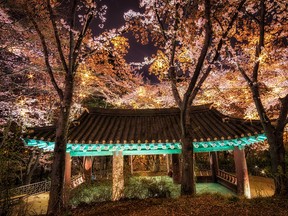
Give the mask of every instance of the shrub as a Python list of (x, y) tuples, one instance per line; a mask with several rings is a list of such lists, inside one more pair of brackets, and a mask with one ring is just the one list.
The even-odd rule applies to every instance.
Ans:
[(125, 187), (124, 194), (125, 198), (131, 199), (133, 198), (142, 199), (152, 197), (162, 197), (160, 198), (177, 197), (179, 194), (179, 190), (178, 186), (174, 185), (171, 178), (163, 176), (158, 177), (154, 176), (156, 177), (131, 177)]

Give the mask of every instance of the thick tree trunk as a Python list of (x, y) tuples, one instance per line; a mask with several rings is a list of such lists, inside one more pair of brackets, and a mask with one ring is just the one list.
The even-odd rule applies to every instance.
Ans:
[(160, 170), (160, 156), (159, 155), (155, 155), (155, 159), (153, 168), (153, 172), (159, 172)]
[(54, 157), (52, 166), (51, 181), (51, 186), (49, 196), (49, 200), (48, 204), (47, 215), (61, 215), (65, 206), (64, 193), (64, 182), (65, 164), (66, 152), (67, 138), (69, 123), (70, 108), (71, 108), (73, 93), (73, 78), (67, 76), (66, 79), (70, 79), (65, 81), (66, 86), (65, 87), (65, 91), (64, 100), (62, 101), (62, 105), (60, 111), (59, 117), (56, 128), (56, 133), (54, 153)]
[(177, 184), (180, 184), (181, 182), (180, 166), (179, 159), (179, 155), (177, 154), (172, 154), (172, 171), (173, 169), (172, 174), (173, 182)]
[(196, 192), (195, 181), (194, 170), (193, 151), (192, 144), (192, 140), (191, 138), (187, 136), (183, 136), (181, 139), (182, 145), (182, 159), (183, 157), (182, 166), (182, 170), (181, 189), (181, 195), (194, 195)]
[(283, 139), (283, 132), (275, 131), (267, 133), (267, 136), (270, 148), (269, 148), (271, 160), (272, 170), (272, 174), (274, 179), (275, 187), (275, 194), (273, 195), (280, 196), (288, 196), (288, 183), (287, 170), (285, 162), (285, 149)]
[(218, 161), (218, 157), (217, 152), (210, 152), (209, 157), (210, 165), (212, 176), (212, 181), (216, 183), (217, 181), (217, 176), (219, 168)]

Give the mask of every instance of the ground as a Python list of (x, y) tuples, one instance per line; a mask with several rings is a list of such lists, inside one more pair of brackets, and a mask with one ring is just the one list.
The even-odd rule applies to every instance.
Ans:
[[(94, 207), (100, 212), (93, 214), (91, 213), (90, 215), (102, 215), (101, 210), (105, 215), (105, 208), (111, 208), (111, 212), (114, 208), (115, 214), (113, 215), (118, 215), (115, 213), (123, 211), (120, 209), (125, 209), (129, 207), (129, 205), (133, 206), (131, 210), (132, 211), (130, 215), (137, 215), (142, 208), (141, 204), (146, 205), (147, 209), (152, 209), (156, 206), (161, 202), (165, 203), (164, 207), (170, 210), (171, 206), (171, 202), (181, 202), (177, 199), (148, 199), (139, 201), (135, 200), (127, 201), (115, 202), (111, 203), (111, 202), (96, 204), (91, 207), (85, 207), (82, 209), (90, 209), (86, 212), (93, 211)], [(273, 184), (273, 180), (268, 178), (260, 177), (250, 176), (251, 193), (251, 197), (253, 198), (261, 196), (272, 196), (274, 191)], [(30, 215), (38, 215), (46, 213), (49, 195), (48, 193), (44, 193), (28, 197), (26, 201), (27, 205), (26, 208)], [(233, 193), (227, 189), (218, 184), (211, 184), (203, 183), (201, 184), (197, 184), (197, 192), (202, 194), (207, 192), (214, 193), (218, 193), (224, 195), (233, 195)], [(204, 202), (208, 203), (214, 199), (215, 203), (215, 206), (220, 206), (224, 203), (217, 203), (217, 197), (212, 198), (208, 196), (208, 200), (206, 201), (199, 198), (188, 198), (192, 199), (190, 205), (185, 202), (188, 206), (185, 208), (193, 207), (194, 209), (195, 205), (194, 202)], [(80, 207), (78, 210), (73, 210), (73, 214), (77, 216), (77, 211), (82, 211)], [(251, 204), (245, 203), (240, 202), (235, 206), (243, 204), (248, 206)], [(226, 207), (234, 208), (234, 206), (228, 202), (229, 206)], [(178, 209), (171, 209), (171, 212), (176, 211)], [(151, 214), (147, 212), (148, 216), (152, 216)], [(161, 213), (165, 216), (165, 211)], [(200, 203), (199, 208), (203, 207)], [(189, 211), (194, 212), (194, 210), (185, 210)], [(133, 209), (138, 211), (133, 212), (132, 210)], [(144, 216), (144, 212), (140, 214)], [(212, 211), (213, 209), (207, 208)], [(109, 212), (106, 212), (108, 216)], [(167, 215), (173, 215), (172, 213)], [(200, 209), (197, 210), (200, 211)]]
[(267, 216), (288, 216), (288, 200), (280, 200), (272, 198), (256, 198), (248, 200), (249, 199), (239, 199), (235, 197), (226, 198), (219, 195), (204, 194), (196, 197), (183, 197), (175, 199), (171, 199), (151, 198), (143, 200), (130, 200), (114, 202), (107, 202), (84, 206), (79, 207), (71, 211), (70, 214), (74, 216), (119, 216), (123, 215), (132, 216), (162, 216), (167, 215), (171, 216), (202, 215), (200, 216), (211, 215), (219, 216), (223, 215), (228, 216), (233, 215), (244, 216), (248, 215)]

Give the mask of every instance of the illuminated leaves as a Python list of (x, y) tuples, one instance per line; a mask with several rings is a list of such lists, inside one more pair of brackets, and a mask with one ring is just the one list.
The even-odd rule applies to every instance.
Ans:
[(168, 71), (169, 67), (169, 62), (167, 57), (162, 51), (158, 50), (153, 62), (149, 68), (149, 72), (154, 74), (158, 76), (161, 79), (167, 78)]

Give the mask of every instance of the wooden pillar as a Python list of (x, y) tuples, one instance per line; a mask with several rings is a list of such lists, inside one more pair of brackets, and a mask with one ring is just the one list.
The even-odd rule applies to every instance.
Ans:
[(70, 188), (71, 186), (71, 157), (69, 152), (66, 152), (65, 163), (65, 168), (64, 183), (64, 187), (66, 188)]
[(166, 167), (167, 175), (170, 171), (170, 157), (169, 156), (171, 155), (167, 154), (165, 155), (166, 159)]
[(133, 168), (133, 155), (129, 156), (130, 158), (130, 166), (131, 170), (131, 174), (132, 176), (134, 171)]
[(217, 174), (219, 169), (218, 160), (217, 152), (210, 152), (209, 154), (210, 166), (212, 174), (212, 181), (216, 183), (217, 181)]
[(84, 178), (87, 183), (91, 183), (92, 175), (92, 157), (90, 156), (85, 156), (83, 162), (84, 174)]
[(124, 161), (122, 151), (118, 151), (120, 152), (113, 152), (113, 158), (112, 177), (112, 201), (116, 201), (122, 198), (123, 197), (124, 187)]
[(234, 147), (234, 157), (236, 173), (237, 181), (237, 194), (241, 196), (243, 195), (248, 198), (252, 197), (251, 196), (250, 192), (250, 188), (248, 172), (245, 155), (244, 149), (240, 150), (238, 147)]
[(178, 154), (172, 154), (172, 163), (173, 175), (172, 173), (173, 182), (179, 184), (181, 183), (180, 165), (179, 156)]
[(71, 157), (70, 152), (66, 152), (65, 161), (65, 165), (64, 182), (64, 191), (63, 195), (64, 205), (66, 207), (68, 206), (69, 196), (70, 196), (71, 180)]

